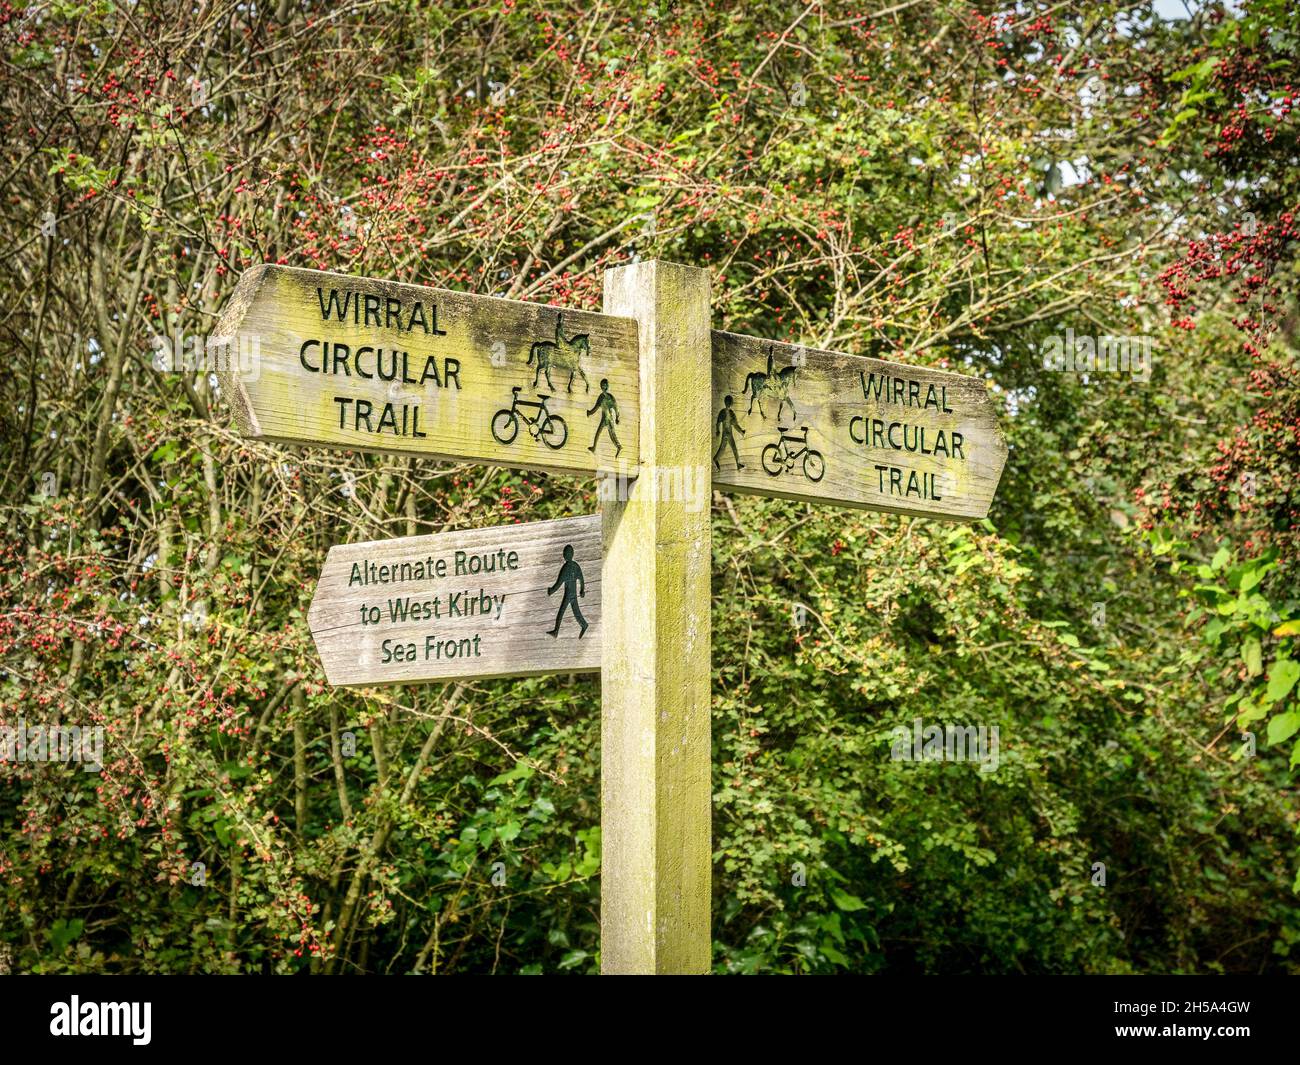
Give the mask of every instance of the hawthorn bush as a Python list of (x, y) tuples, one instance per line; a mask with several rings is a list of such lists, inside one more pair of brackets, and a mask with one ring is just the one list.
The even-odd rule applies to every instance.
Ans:
[[(594, 973), (599, 963), (599, 688), (589, 677), (345, 691), (326, 686), (304, 617), (327, 548), (335, 543), (591, 512), (594, 484), (465, 465), (270, 446), (239, 439), (212, 377), (155, 370), (155, 356), (206, 336), (243, 269), (270, 261), (598, 309), (604, 268), (652, 255), (711, 269), (715, 326), (980, 375), (1000, 406), (1012, 453), (989, 521), (965, 526), (714, 494), (714, 963), (718, 972), (1290, 972), (1296, 969), (1297, 510), (1296, 114), (1300, 14), (1281, 1), (1200, 5), (1177, 19), (1136, 4), (665, 2), (645, 8), (499, 0), (468, 4), (60, 2), (0, 7), (4, 451), (0, 471), (0, 724), (63, 722), (106, 729), (104, 768), (0, 762), (0, 969), (33, 972)], [(894, 736), (917, 721), (998, 728), (998, 768), (893, 761)], [(1044, 369), (1043, 346), (1066, 331), (1152, 338), (1150, 372), (1067, 374)]]

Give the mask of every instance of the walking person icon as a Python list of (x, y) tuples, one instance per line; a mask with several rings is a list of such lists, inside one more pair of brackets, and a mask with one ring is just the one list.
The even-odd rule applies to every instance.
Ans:
[(733, 408), (733, 395), (727, 394), (724, 400), (724, 407), (718, 414), (716, 420), (716, 431), (721, 437), (718, 447), (713, 456), (714, 464), (720, 471), (721, 467), (718, 460), (725, 447), (729, 445), (738, 470), (746, 467), (739, 460), (738, 452), (733, 430), (738, 430), (744, 436), (746, 431), (739, 423)]
[(585, 597), (585, 583), (582, 570), (579, 564), (573, 560), (573, 545), (566, 545), (563, 550), (564, 562), (553, 585), (548, 590), (548, 595), (552, 594), (563, 585), (564, 590), (560, 607), (557, 613), (554, 627), (547, 634), (557, 638), (566, 608), (570, 608), (574, 617), (580, 625), (579, 640), (585, 633), (589, 625), (578, 608), (577, 597)]
[(587, 413), (588, 418), (599, 409), (601, 413), (600, 421), (592, 445), (587, 449), (594, 453), (602, 430), (608, 430), (609, 437), (616, 447), (616, 455), (621, 452), (621, 445), (614, 431), (614, 426), (619, 420), (619, 414), (617, 404), (613, 396), (608, 389), (608, 379), (602, 379), (600, 383), (601, 390), (592, 407)]

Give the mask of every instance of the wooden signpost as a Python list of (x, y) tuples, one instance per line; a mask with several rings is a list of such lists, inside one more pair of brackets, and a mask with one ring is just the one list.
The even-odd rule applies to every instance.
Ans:
[(601, 519), (597, 515), (336, 546), (330, 550), (308, 614), (309, 625), (331, 685), (352, 686), (595, 671), (601, 666)]
[(709, 508), (689, 494), (661, 491), (664, 470), (708, 469), (710, 416), (708, 345), (710, 279), (706, 270), (650, 260), (605, 272), (604, 307), (609, 311), (638, 319), (642, 424), (642, 468), (625, 497), (602, 505), (606, 565), (604, 595), (606, 622), (601, 674), (602, 826), (601, 962), (604, 973), (705, 973), (710, 965), (711, 813), (711, 540)]
[(256, 267), (242, 277), (212, 340), (240, 345), (240, 365), (220, 378), (243, 434), (273, 441), (421, 455), (587, 475), (618, 485), (596, 516), (333, 547), (309, 612), (310, 626), (331, 684), (366, 685), (599, 670), (601, 674), (602, 814), (601, 965), (605, 973), (703, 973), (710, 967), (711, 800), (710, 713), (710, 523), (698, 494), (662, 490), (699, 481), (691, 471), (710, 471), (715, 488), (960, 521), (986, 516), (1008, 455), (988, 390), (977, 378), (710, 330), (708, 271), (652, 260), (606, 271), (603, 314), (276, 266)]

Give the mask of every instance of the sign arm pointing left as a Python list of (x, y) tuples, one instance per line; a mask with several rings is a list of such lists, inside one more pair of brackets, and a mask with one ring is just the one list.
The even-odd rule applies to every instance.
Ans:
[(601, 664), (601, 518), (586, 516), (331, 547), (308, 613), (309, 626), (331, 685), (354, 686), (597, 671)]
[[(637, 332), (630, 318), (276, 265), (261, 265), (243, 274), (210, 341), (222, 387), (243, 435), (270, 441), (423, 456), (581, 475), (636, 465), (639, 453)], [(612, 431), (620, 409), (633, 415)]]

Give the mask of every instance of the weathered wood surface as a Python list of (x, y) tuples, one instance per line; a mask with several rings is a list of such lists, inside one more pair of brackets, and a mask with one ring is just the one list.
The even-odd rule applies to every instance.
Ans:
[(243, 434), (272, 441), (431, 456), (505, 466), (582, 474), (637, 463), (639, 426), (636, 327), (628, 318), (284, 266), (260, 265), (243, 274), (212, 337), (243, 356), (218, 375)]
[[(309, 626), (331, 685), (355, 686), (600, 670), (602, 617), (601, 516), (579, 517), (331, 547), (308, 614)], [(572, 546), (573, 570), (565, 557), (565, 547)]]
[(605, 623), (602, 680), (602, 809), (601, 966), (604, 973), (705, 973), (710, 967), (711, 812), (710, 703), (710, 531), (708, 502), (655, 490), (665, 482), (658, 471), (706, 468), (709, 452), (709, 274), (704, 270), (651, 260), (605, 272), (605, 310), (635, 316), (640, 324), (642, 428), (642, 466), (625, 499), (603, 501), (605, 549)]
[(978, 378), (847, 354), (819, 350), (718, 331), (712, 331), (713, 441), (711, 451), (714, 486), (745, 492), (941, 518), (980, 519), (988, 513), (1008, 451), (986, 385)]

